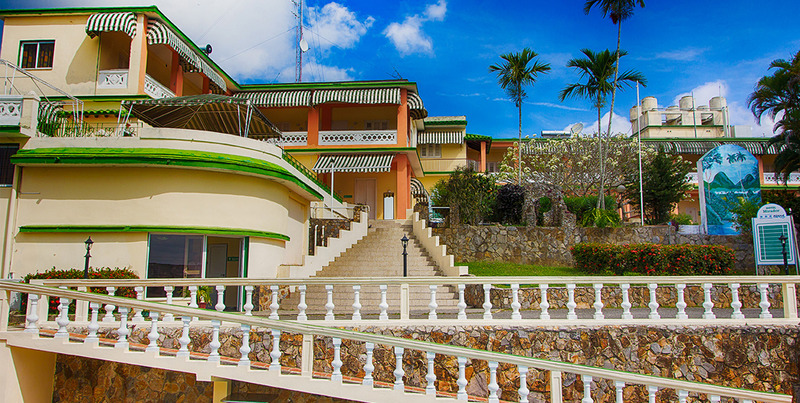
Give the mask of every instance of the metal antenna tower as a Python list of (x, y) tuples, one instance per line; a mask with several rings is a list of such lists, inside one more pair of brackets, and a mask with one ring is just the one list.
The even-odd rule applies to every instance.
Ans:
[(297, 7), (294, 13), (296, 20), (296, 38), (295, 42), (296, 52), (296, 61), (295, 82), (302, 82), (302, 55), (304, 51), (301, 47), (301, 43), (303, 40), (303, 0), (293, 0), (294, 5)]

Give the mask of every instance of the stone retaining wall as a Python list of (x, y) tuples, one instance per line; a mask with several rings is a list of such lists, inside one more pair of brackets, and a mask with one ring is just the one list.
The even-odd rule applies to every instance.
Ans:
[[(505, 325), (501, 326), (424, 326), (397, 328), (363, 326), (354, 330), (547, 359), (627, 371), (757, 390), (791, 394), (800, 383), (797, 342), (800, 330), (797, 326), (694, 326), (688, 327), (657, 325), (646, 326), (558, 327), (525, 328)], [(366, 353), (364, 344), (344, 340), (341, 348), (343, 376), (362, 377)], [(408, 351), (403, 355), (406, 385), (424, 388), (427, 363), (424, 352)], [(458, 372), (456, 357), (436, 356), (435, 368), (439, 390), (455, 392)], [(379, 382), (393, 383), (395, 358), (393, 350), (387, 346), (376, 345), (374, 379)], [(487, 362), (475, 361), (467, 364), (468, 393), (477, 396), (487, 396), (488, 371)], [(281, 338), (282, 366), (300, 368), (302, 335), (282, 333)], [(317, 338), (314, 343), (314, 371), (331, 373), (334, 347), (330, 338)], [(270, 361), (271, 337), (268, 329), (251, 332), (252, 349), (250, 360), (266, 363)], [(498, 381), (504, 400), (516, 400), (519, 378), (516, 368), (501, 365), (498, 371)], [(531, 403), (549, 401), (548, 373), (531, 370), (528, 376)], [(220, 355), (239, 357), (241, 330), (227, 327), (220, 333)], [(75, 378), (92, 372), (84, 364), (70, 360), (57, 376), (57, 386), (81, 381)], [(583, 382), (573, 374), (564, 373), (563, 378), (565, 401), (580, 401)], [(190, 350), (208, 353), (211, 334), (209, 330), (192, 331)], [(600, 380), (592, 387), (596, 401), (612, 401), (614, 387), (608, 380)], [(169, 348), (177, 348), (181, 332), (178, 326), (161, 335), (159, 342)], [(625, 401), (646, 401), (646, 391), (641, 386), (626, 386)], [(131, 342), (147, 343), (147, 325), (136, 328), (130, 338)], [(127, 384), (149, 379), (146, 370), (125, 373)], [(663, 390), (658, 393), (660, 401), (676, 401), (675, 391)], [(105, 329), (103, 333), (110, 338), (116, 337), (112, 329)], [(108, 385), (119, 384), (120, 379), (103, 380)], [(191, 384), (191, 380), (185, 379), (178, 384)], [(152, 389), (161, 389), (157, 380)], [(105, 371), (110, 376), (121, 371)]]
[(755, 272), (752, 241), (749, 236), (687, 235), (678, 233), (672, 226), (659, 226), (608, 228), (512, 227), (495, 225), (483, 226), (473, 226), (464, 225), (450, 228), (433, 228), (433, 234), (439, 236), (442, 243), (448, 246), (448, 253), (454, 255), (456, 261), (499, 261), (523, 264), (534, 264), (552, 266), (573, 266), (574, 262), (569, 247), (581, 242), (593, 242), (615, 244), (646, 243), (671, 244), (718, 245), (728, 246), (734, 250), (737, 270), (750, 274)]

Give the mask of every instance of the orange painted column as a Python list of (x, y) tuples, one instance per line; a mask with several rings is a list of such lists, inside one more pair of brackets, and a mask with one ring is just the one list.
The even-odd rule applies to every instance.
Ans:
[(409, 128), (408, 121), (409, 113), (408, 115), (407, 94), (407, 89), (401, 89), (401, 102), (398, 107), (397, 118), (397, 125), (398, 145), (404, 147), (409, 147), (408, 140)]
[(409, 206), (410, 186), (410, 174), (408, 157), (404, 154), (397, 154), (395, 158), (397, 165), (397, 176), (396, 199), (396, 212), (395, 217), (398, 219), (406, 219), (406, 210)]
[(764, 181), (764, 169), (763, 156), (757, 156), (756, 158), (758, 162), (758, 167), (760, 179), (760, 183), (762, 184), (766, 183)]
[(211, 93), (210, 84), (210, 79), (204, 75), (203, 76), (202, 87), (201, 92), (202, 90), (202, 94), (209, 94)]
[(180, 59), (178, 53), (173, 51), (172, 56), (172, 65), (170, 81), (170, 91), (171, 89), (177, 98), (183, 95), (183, 79), (184, 79), (182, 66), (180, 64)]
[[(138, 16), (137, 27), (137, 34), (135, 40), (139, 40), (141, 42), (136, 46), (140, 48), (140, 58), (138, 62), (139, 66), (137, 92), (137, 94), (144, 94), (144, 90), (148, 55), (148, 46), (146, 37), (147, 19), (145, 15), (142, 14)], [(134, 48), (132, 44), (132, 50)]]
[(486, 172), (486, 145), (487, 145), (485, 141), (483, 141), (479, 144), (481, 144), (480, 155), (480, 172)]
[(319, 108), (313, 106), (308, 109), (308, 113), (307, 136), (307, 146), (318, 146), (319, 128)]

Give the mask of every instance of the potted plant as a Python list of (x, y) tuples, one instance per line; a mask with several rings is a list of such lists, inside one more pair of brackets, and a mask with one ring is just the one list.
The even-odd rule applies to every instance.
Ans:
[(199, 286), (197, 291), (198, 301), (198, 306), (202, 309), (206, 309), (207, 305), (211, 302), (211, 294), (212, 290), (211, 286)]

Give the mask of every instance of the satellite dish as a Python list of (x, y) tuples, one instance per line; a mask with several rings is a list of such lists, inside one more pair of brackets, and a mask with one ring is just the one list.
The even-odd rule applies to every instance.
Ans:
[(209, 44), (207, 44), (204, 50), (205, 53), (208, 54), (212, 53), (212, 46)]
[(579, 135), (584, 127), (585, 126), (581, 123), (576, 123), (570, 128), (570, 132), (571, 136), (575, 136)]
[(303, 38), (302, 37), (299, 43), (299, 46), (302, 52), (305, 52), (309, 50), (309, 45), (307, 41)]

